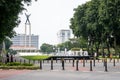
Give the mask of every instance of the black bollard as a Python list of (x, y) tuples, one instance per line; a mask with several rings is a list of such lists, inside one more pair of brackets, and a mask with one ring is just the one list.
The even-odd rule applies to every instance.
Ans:
[(78, 68), (78, 58), (76, 61), (76, 71), (80, 70)]
[(73, 61), (72, 65), (74, 68), (74, 58)]
[(64, 59), (62, 57), (62, 70), (65, 70), (64, 65)]
[(95, 57), (93, 61), (93, 65), (95, 68)]
[(113, 61), (113, 66), (117, 66), (115, 64), (115, 57)]
[(53, 58), (51, 58), (51, 70), (53, 70)]
[(90, 58), (90, 71), (94, 71), (92, 69), (92, 60)]
[(85, 58), (83, 58), (83, 67), (85, 67)]
[(42, 71), (42, 60), (40, 60), (40, 68)]
[(104, 60), (105, 66), (105, 72), (109, 71), (107, 69), (107, 59)]

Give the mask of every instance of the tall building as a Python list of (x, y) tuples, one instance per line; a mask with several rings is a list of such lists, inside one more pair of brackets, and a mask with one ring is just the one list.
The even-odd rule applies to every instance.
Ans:
[(61, 30), (57, 33), (58, 37), (59, 43), (63, 43), (67, 41), (69, 41), (71, 34), (70, 30), (63, 29)]
[[(16, 47), (27, 49), (31, 50), (29, 49), (38, 49), (39, 45), (39, 36), (37, 35), (33, 35), (32, 33), (31, 38), (31, 42), (29, 42), (29, 35), (21, 34), (19, 34), (17, 35), (11, 39), (13, 43), (14, 44), (10, 47), (14, 48), (18, 48)], [(26, 38), (26, 39), (25, 40), (25, 38)], [(30, 45), (31, 45), (31, 46), (30, 47)]]

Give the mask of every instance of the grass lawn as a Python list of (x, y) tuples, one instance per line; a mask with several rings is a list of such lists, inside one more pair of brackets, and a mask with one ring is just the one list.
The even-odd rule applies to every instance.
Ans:
[(31, 60), (41, 60), (49, 58), (51, 56), (44, 55), (40, 55), (42, 56), (22, 56), (23, 58)]

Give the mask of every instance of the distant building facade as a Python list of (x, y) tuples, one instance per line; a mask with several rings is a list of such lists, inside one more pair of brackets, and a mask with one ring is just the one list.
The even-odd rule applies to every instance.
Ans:
[(10, 47), (13, 49), (25, 49), (25, 50), (29, 49), (33, 50), (31, 49), (35, 50), (33, 49), (38, 49), (39, 45), (39, 36), (37, 35), (33, 35), (32, 33), (31, 38), (31, 42), (29, 42), (29, 35), (26, 35), (26, 41), (25, 38), (25, 34), (18, 34), (11, 39), (13, 43), (14, 44)]
[(71, 31), (66, 29), (63, 29), (61, 30), (57, 33), (58, 37), (58, 39), (59, 43), (63, 43), (67, 41), (69, 41), (71, 35)]

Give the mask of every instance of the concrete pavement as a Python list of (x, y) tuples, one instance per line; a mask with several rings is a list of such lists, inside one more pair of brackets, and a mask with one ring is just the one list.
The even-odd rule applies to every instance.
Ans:
[(14, 73), (14, 75), (2, 78), (0, 78), (0, 80), (119, 80), (120, 78), (120, 72), (108, 72), (100, 71), (102, 72), (96, 71), (91, 72), (89, 71), (72, 71), (64, 70), (66, 71), (58, 70), (31, 70), (33, 71), (29, 71), (21, 73), (16, 75)]

